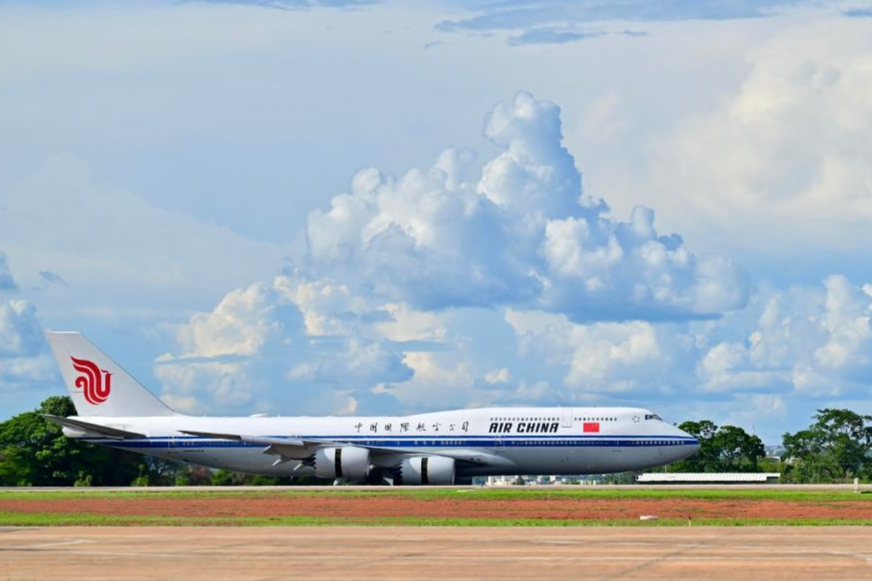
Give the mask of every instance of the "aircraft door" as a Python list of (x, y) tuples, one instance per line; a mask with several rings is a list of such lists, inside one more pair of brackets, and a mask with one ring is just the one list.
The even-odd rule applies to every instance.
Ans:
[(573, 408), (561, 408), (561, 428), (571, 428), (573, 425)]

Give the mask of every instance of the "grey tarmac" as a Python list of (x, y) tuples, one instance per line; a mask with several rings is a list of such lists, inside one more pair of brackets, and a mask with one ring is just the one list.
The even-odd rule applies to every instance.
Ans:
[(94, 527), (0, 528), (0, 580), (17, 581), (68, 579), (110, 580), (119, 579), (210, 581), (221, 579), (256, 580), (298, 579), (317, 580), (411, 579), (415, 581), (485, 579), (619, 579), (642, 580), (685, 579), (734, 580), (872, 579), (872, 527), (533, 527), (511, 528), (463, 527)]

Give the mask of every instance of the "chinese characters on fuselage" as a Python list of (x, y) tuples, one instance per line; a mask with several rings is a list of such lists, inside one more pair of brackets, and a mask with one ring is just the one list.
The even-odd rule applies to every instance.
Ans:
[[(410, 422), (400, 422), (398, 429), (393, 422), (386, 422), (380, 425), (380, 422), (372, 422), (369, 425), (369, 433), (380, 433), (389, 434), (410, 432)], [(424, 422), (418, 422), (415, 427), (415, 432), (419, 433), (438, 432), (445, 426), (442, 422), (433, 422), (429, 426)], [(469, 421), (461, 422), (459, 429), (457, 423), (449, 423), (447, 432), (456, 432), (461, 431), (465, 433), (469, 431)], [(360, 433), (364, 425), (361, 421), (353, 425), (356, 432)]]

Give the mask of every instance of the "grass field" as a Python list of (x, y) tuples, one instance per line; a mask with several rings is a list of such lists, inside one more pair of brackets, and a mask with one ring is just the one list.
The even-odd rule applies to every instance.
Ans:
[[(465, 488), (453, 489), (427, 488), (364, 490), (337, 487), (320, 490), (271, 489), (267, 490), (147, 490), (102, 491), (98, 489), (45, 491), (0, 490), (0, 526), (333, 526), (337, 525), (394, 526), (766, 526), (872, 525), (872, 492), (855, 493), (849, 490), (757, 489), (697, 489), (675, 490), (633, 488), (621, 489)], [(657, 515), (657, 520), (639, 520), (645, 514)]]
[(42, 490), (14, 489), (0, 490), (0, 500), (51, 500), (93, 498), (151, 498), (156, 499), (213, 498), (234, 498), (238, 499), (291, 497), (302, 498), (380, 498), (391, 497), (410, 498), (422, 501), (432, 500), (473, 498), (481, 500), (592, 499), (656, 499), (673, 500), (678, 498), (702, 500), (764, 500), (814, 502), (831, 502), (835, 501), (868, 502), (872, 507), (872, 490), (865, 490), (860, 493), (845, 489), (804, 489), (800, 486), (789, 489), (760, 489), (738, 488), (697, 489), (691, 488), (680, 490), (627, 487), (602, 489), (580, 486), (576, 488), (551, 489), (547, 487), (467, 488), (390, 488), (362, 490), (353, 488), (331, 487), (315, 490), (309, 488), (298, 490), (291, 487), (279, 489), (251, 490), (238, 491), (225, 488), (218, 490), (187, 490), (183, 488), (143, 489), (132, 488), (124, 491), (104, 491), (98, 488), (67, 490)]

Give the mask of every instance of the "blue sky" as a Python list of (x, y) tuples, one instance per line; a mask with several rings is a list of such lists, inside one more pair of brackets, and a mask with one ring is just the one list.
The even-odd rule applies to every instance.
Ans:
[(773, 444), (783, 432), (803, 428), (816, 408), (839, 405), (872, 414), (872, 264), (866, 256), (872, 229), (872, 5), (858, 2), (415, 2), (0, 2), (0, 405), (2, 418), (31, 408), (63, 388), (41, 335), (44, 329), (83, 331), (175, 408), (192, 413), (376, 414), (488, 405), (644, 405), (673, 421), (707, 418), (752, 429)]

